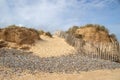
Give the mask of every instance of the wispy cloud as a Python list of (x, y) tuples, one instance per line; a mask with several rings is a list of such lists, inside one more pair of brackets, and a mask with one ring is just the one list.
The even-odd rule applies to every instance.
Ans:
[[(95, 11), (95, 13), (99, 10), (100, 10), (104, 9), (108, 7), (112, 4), (116, 2), (115, 0), (0, 0), (0, 23), (4, 25), (13, 24), (21, 24), (26, 26), (30, 26), (43, 28), (47, 29), (46, 28), (53, 30), (58, 29), (64, 29), (71, 25), (71, 26), (77, 24), (75, 25), (83, 24), (89, 22), (93, 22), (94, 24), (94, 20), (95, 20), (93, 16)], [(86, 21), (85, 18), (88, 18)], [(91, 18), (91, 20), (88, 19)]]

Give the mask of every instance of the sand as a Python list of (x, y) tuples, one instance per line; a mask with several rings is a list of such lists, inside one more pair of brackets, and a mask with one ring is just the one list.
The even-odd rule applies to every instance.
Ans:
[(52, 74), (48, 73), (38, 73), (33, 75), (33, 74), (24, 73), (19, 76), (13, 75), (9, 78), (12, 78), (8, 80), (120, 80), (120, 69), (115, 69), (117, 70), (102, 70), (92, 71), (86, 72), (82, 72), (79, 74), (74, 74), (76, 73), (72, 74), (63, 74), (57, 73), (59, 74), (55, 73), (50, 73)]
[(75, 49), (64, 41), (65, 40), (56, 36), (53, 36), (53, 38), (50, 38), (46, 36), (41, 36), (42, 40), (36, 42), (34, 46), (32, 46), (30, 50), (32, 53), (33, 51), (35, 55), (42, 57), (47, 57), (58, 56), (72, 54), (74, 53)]

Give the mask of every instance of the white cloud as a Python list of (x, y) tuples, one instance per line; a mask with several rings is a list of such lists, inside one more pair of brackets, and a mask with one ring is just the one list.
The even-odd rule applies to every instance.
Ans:
[(115, 0), (92, 0), (89, 2), (87, 2), (88, 0), (55, 0), (0, 0), (0, 8), (1, 12), (0, 17), (1, 17), (0, 22), (2, 24), (19, 24), (31, 26), (37, 26), (41, 25), (46, 26), (48, 26), (44, 28), (54, 28), (58, 29), (58, 27), (61, 28), (66, 27), (66, 25), (79, 24), (81, 18), (86, 17), (84, 16), (88, 15), (89, 10), (94, 9), (99, 9), (103, 8), (107, 6), (106, 4), (109, 4), (113, 2)]

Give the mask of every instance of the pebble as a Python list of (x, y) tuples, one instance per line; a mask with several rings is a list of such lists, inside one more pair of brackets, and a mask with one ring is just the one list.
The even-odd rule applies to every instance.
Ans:
[[(2, 56), (0, 56), (0, 62), (3, 62), (1, 63), (0, 64), (0, 66), (5, 66), (3, 67), (11, 68), (14, 72), (11, 73), (15, 73), (19, 72), (19, 73), (24, 71), (27, 70), (31, 73), (34, 73), (34, 71), (42, 72), (55, 73), (73, 73), (75, 72), (80, 73), (82, 71), (99, 70), (102, 69), (113, 69), (120, 68), (120, 63), (114, 62), (107, 60), (100, 59), (87, 57), (88, 56), (83, 56), (79, 54), (73, 54), (65, 56), (64, 55), (59, 57), (51, 57), (45, 58), (36, 56), (31, 53), (29, 55), (29, 52), (25, 52), (20, 50), (12, 49), (6, 49), (4, 48), (0, 49), (0, 54), (2, 54)], [(5, 72), (4, 70), (3, 72)]]

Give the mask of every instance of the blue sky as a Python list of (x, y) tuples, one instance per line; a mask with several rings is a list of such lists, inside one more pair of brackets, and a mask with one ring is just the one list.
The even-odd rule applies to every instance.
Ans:
[(90, 24), (100, 24), (105, 26), (109, 29), (111, 33), (115, 33), (119, 39), (120, 41), (120, 0), (0, 0), (0, 27), (4, 27), (8, 25), (14, 24), (22, 26), (26, 26), (38, 29), (41, 29), (49, 31), (62, 30), (66, 30), (70, 27), (74, 25), (83, 26), (81, 25)]

